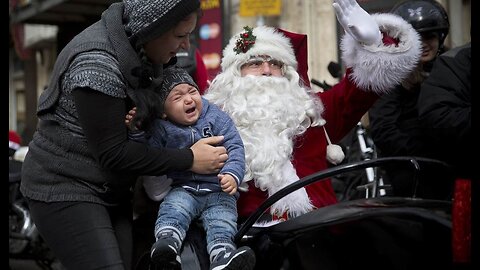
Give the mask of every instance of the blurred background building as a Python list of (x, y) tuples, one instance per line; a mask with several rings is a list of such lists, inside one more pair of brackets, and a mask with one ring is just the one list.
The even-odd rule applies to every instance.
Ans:
[[(9, 0), (9, 129), (17, 131), (22, 137), (22, 141), (26, 144), (31, 140), (37, 124), (36, 112), (37, 100), (47, 83), (57, 55), (70, 39), (92, 23), (98, 20), (103, 12), (114, 0)], [(269, 25), (308, 35), (309, 77), (332, 84), (337, 80), (329, 74), (327, 67), (330, 62), (339, 62), (339, 39), (342, 33), (336, 19), (331, 0), (201, 0), (204, 15), (200, 21), (195, 36), (194, 43), (199, 49), (212, 79), (219, 70), (221, 51), (228, 41), (232, 34), (242, 30), (243, 26)], [(454, 47), (470, 41), (471, 13), (471, 0), (438, 0), (446, 8), (450, 21), (450, 31), (445, 42), (448, 47)], [(381, 12), (388, 12), (394, 5), (404, 0), (357, 0), (360, 5), (370, 13)]]

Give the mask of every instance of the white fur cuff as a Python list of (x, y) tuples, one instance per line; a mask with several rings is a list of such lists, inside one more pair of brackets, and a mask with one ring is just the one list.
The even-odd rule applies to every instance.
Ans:
[(421, 53), (421, 44), (420, 37), (411, 25), (399, 16), (391, 14), (373, 14), (372, 16), (379, 26), (381, 31), (391, 37), (399, 40), (398, 46), (392, 45), (387, 46), (383, 45), (373, 45), (367, 46), (359, 43), (348, 34), (344, 35), (341, 44), (342, 58), (347, 67), (351, 67), (352, 71), (350, 79), (360, 88), (366, 90), (373, 91), (380, 94), (387, 92), (392, 89), (408, 76), (417, 64)]

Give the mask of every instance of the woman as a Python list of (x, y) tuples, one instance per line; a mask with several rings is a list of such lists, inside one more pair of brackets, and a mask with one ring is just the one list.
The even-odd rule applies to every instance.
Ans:
[(199, 141), (189, 149), (155, 149), (143, 144), (128, 141), (124, 118), (129, 107), (137, 106), (138, 112), (135, 122), (142, 127), (148, 127), (152, 119), (158, 115), (156, 104), (160, 104), (156, 92), (163, 79), (163, 67), (176, 61), (174, 57), (180, 49), (189, 49), (189, 34), (194, 30), (198, 17), (200, 4), (198, 0), (153, 1), (124, 0), (113, 4), (103, 13), (101, 19), (76, 36), (60, 53), (51, 76), (49, 86), (40, 97), (38, 109), (39, 124), (23, 166), (21, 191), (29, 200), (29, 206), (35, 223), (44, 239), (65, 267), (69, 269), (130, 269), (132, 248), (131, 223), (132, 216), (131, 201), (131, 188), (138, 175), (159, 175), (174, 170), (190, 170), (197, 173), (217, 173), (227, 157), (225, 148), (212, 146), (223, 141), (221, 136)]

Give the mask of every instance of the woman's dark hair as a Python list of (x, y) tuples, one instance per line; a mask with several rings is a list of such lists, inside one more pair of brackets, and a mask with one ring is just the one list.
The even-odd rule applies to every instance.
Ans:
[[(163, 81), (163, 76), (155, 73), (155, 68), (146, 58), (145, 56), (142, 56), (142, 66), (132, 70), (133, 75), (139, 78), (139, 87), (135, 91), (134, 103), (137, 109), (135, 116), (132, 121), (136, 128), (146, 131), (150, 129), (152, 122), (157, 118), (161, 117), (163, 113), (163, 104), (161, 92), (161, 85)], [(177, 61), (174, 56), (166, 66), (173, 64)], [(161, 69), (163, 67), (156, 67)], [(143, 49), (141, 53), (143, 55)]]
[(135, 101), (137, 109), (136, 114), (133, 120), (133, 123), (137, 128), (148, 132), (152, 124), (155, 119), (161, 117), (163, 112), (163, 108), (160, 97), (157, 93), (148, 89), (137, 89), (136, 95), (138, 99)]

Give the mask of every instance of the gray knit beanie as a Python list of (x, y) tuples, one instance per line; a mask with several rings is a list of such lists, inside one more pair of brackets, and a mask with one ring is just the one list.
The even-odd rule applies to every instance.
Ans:
[(124, 6), (124, 11), (125, 27), (131, 43), (135, 46), (142, 45), (158, 37), (173, 27), (185, 17), (196, 10), (200, 7), (200, 0), (123, 0)]
[(162, 102), (164, 102), (172, 89), (177, 85), (185, 83), (195, 87), (198, 91), (198, 87), (191, 76), (190, 76), (186, 70), (177, 66), (172, 66), (163, 70), (163, 81), (161, 87), (161, 94)]

